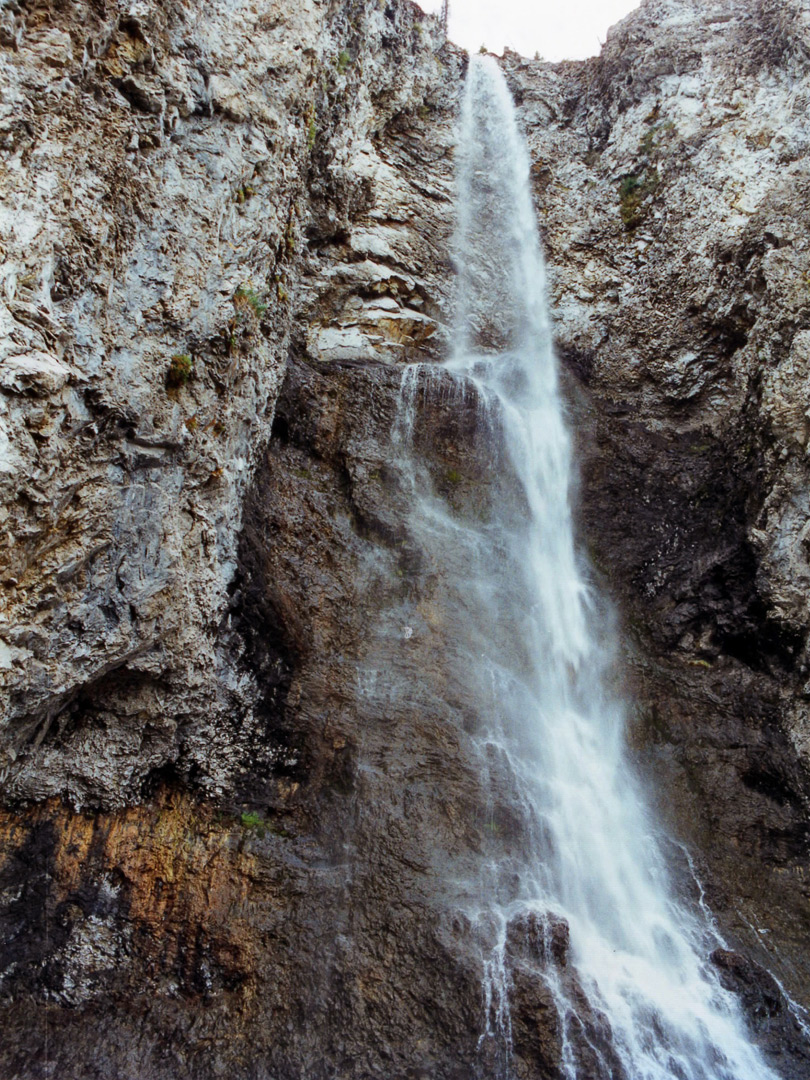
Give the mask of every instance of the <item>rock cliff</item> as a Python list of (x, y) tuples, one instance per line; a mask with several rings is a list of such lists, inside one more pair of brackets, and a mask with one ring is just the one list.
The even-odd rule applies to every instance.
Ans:
[[(2, 11), (0, 453), (5, 533), (0, 665), (4, 681), (0, 989), (6, 1037), (0, 1057), (8, 1077), (467, 1077), (497, 1067), (485, 1030), (480, 961), (455, 893), (466, 867), (521, 831), (505, 795), (500, 836), (489, 830), (468, 748), (464, 688), (443, 685), (440, 656), (424, 642), (451, 640), (452, 627), (436, 626), (429, 599), (436, 577), (407, 532), (405, 492), (389, 452), (403, 363), (441, 358), (450, 308), (454, 121), (466, 57), (408, 0), (210, 3), (19, 0)], [(810, 16), (801, 0), (649, 0), (610, 34), (600, 58), (555, 66), (509, 54), (502, 60), (530, 143), (535, 198), (549, 263), (557, 339), (581, 457), (580, 534), (604, 589), (614, 598), (626, 646), (620, 667), (637, 708), (632, 743), (675, 835), (686, 842), (732, 951), (713, 957), (728, 986), (741, 994), (770, 1061), (786, 1076), (810, 1076), (806, 1044), (767, 967), (801, 1003), (810, 1004), (808, 900), (810, 486), (806, 386), (810, 373)], [(561, 1042), (551, 1003), (530, 978), (531, 964), (565, 965), (564, 928), (514, 930), (514, 1068), (520, 1077), (559, 1077)], [(421, 442), (438, 486), (460, 513), (479, 511), (491, 466), (469, 452), (470, 409), (424, 387)], [(610, 1067), (600, 1017), (582, 1013), (579, 1059), (588, 1076)], [(389, 692), (404, 648), (419, 657), (427, 677), (406, 699)], [(422, 633), (403, 638), (395, 615), (402, 598), (418, 598)], [(390, 620), (386, 648), (370, 656), (368, 628)]]

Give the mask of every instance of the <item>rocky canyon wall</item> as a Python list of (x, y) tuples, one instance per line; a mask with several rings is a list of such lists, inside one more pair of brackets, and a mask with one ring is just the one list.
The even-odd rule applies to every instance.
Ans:
[[(470, 761), (464, 688), (445, 685), (439, 648), (453, 638), (430, 604), (436, 576), (407, 532), (403, 488), (389, 452), (403, 363), (441, 358), (450, 314), (454, 123), (466, 58), (409, 2), (31, 3), (2, 9), (0, 469), (5, 533), (0, 661), (4, 685), (0, 875), (2, 1070), (8, 1077), (466, 1077), (488, 1070), (478, 956), (454, 900), (467, 867), (519, 833), (506, 795), (495, 832)], [(808, 1005), (808, 583), (810, 575), (807, 387), (810, 371), (810, 15), (800, 0), (649, 0), (612, 32), (600, 58), (555, 66), (507, 54), (503, 62), (530, 144), (535, 199), (548, 259), (556, 332), (581, 459), (580, 534), (602, 586), (615, 600), (625, 645), (619, 668), (636, 705), (632, 744), (674, 834), (687, 842), (723, 930), (745, 957), (720, 959), (774, 1065), (786, 1076), (810, 1076), (800, 1031), (759, 962)], [(459, 513), (482, 513), (492, 464), (467, 454), (471, 408), (427, 394), (419, 438), (438, 488)], [(515, 935), (514, 1035), (517, 1076), (558, 1077), (561, 1046), (551, 1000), (520, 972), (531, 934)], [(418, 597), (421, 623), (371, 657), (366, 627), (392, 617), (402, 596)], [(426, 673), (404, 704), (368, 673), (396, 672), (405, 648)], [(585, 1048), (600, 1045), (600, 1018), (582, 1015), (582, 1069), (601, 1076)], [(563, 929), (545, 961), (566, 968)]]

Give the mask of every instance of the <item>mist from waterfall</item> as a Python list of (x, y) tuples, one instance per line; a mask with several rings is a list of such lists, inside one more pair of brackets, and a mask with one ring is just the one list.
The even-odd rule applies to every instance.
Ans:
[[(412, 527), (443, 572), (444, 605), (457, 613), (458, 629), (448, 663), (475, 694), (481, 718), (475, 737), (485, 784), (504, 790), (522, 818), (522, 843), (493, 845), (478, 882), (476, 920), (492, 930), (484, 959), (485, 1039), (501, 1040), (500, 1072), (509, 1076), (510, 976), (505, 948), (508, 927), (528, 917), (568, 924), (569, 959), (593, 1013), (607, 1018), (612, 1052), (629, 1080), (766, 1080), (774, 1076), (750, 1042), (735, 998), (721, 987), (707, 958), (719, 942), (707, 912), (677, 897), (664, 858), (664, 844), (627, 757), (623, 701), (611, 690), (610, 625), (589, 587), (574, 541), (571, 506), (572, 447), (559, 390), (546, 295), (545, 273), (529, 185), (529, 161), (504, 79), (494, 59), (472, 58), (463, 103), (458, 146), (457, 309), (451, 355), (434, 377), (447, 381), (449, 371), (460, 397), (474, 395), (479, 433), (492, 444), (494, 466), (503, 472), (494, 512), (476, 520), (456, 521), (415, 463), (410, 468), (417, 509)], [(536, 977), (553, 996), (562, 1032), (563, 1074), (570, 1080), (591, 1080), (577, 1060), (571, 1033), (578, 1006), (549, 963)], [(402, 409), (394, 440), (401, 452), (412, 436), (420, 373), (408, 367), (403, 380)], [(606, 1062), (599, 1075), (617, 1075)]]

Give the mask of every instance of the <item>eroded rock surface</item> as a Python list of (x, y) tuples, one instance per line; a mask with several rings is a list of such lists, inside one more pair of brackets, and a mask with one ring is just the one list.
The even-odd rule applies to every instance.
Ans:
[[(405, 107), (420, 108), (441, 74), (435, 28), (413, 8), (313, 4), (216, 4), (202, 13), (185, 4), (15, 5), (5, 7), (3, 134), (5, 152), (2, 395), (6, 607), (0, 661), (9, 702), (2, 750), (7, 790), (22, 799), (65, 794), (75, 805), (121, 805), (138, 796), (150, 774), (181, 758), (213, 794), (226, 792), (239, 765), (238, 730), (248, 726), (254, 687), (234, 670), (234, 645), (220, 626), (234, 574), (242, 502), (258, 449), (266, 440), (285, 363), (303, 254), (317, 221), (335, 229), (371, 196), (355, 162), (376, 163), (371, 137)], [(386, 312), (385, 334), (402, 342), (430, 334), (430, 320), (415, 308), (410, 319)]]
[[(4, 1075), (33, 1077), (468, 1077), (500, 1066), (481, 988), (480, 929), (470, 923), (468, 886), (482, 857), (520, 842), (520, 824), (504, 796), (495, 834), (471, 745), (464, 689), (444, 683), (440, 647), (452, 638), (430, 601), (440, 579), (407, 531), (407, 493), (390, 454), (405, 363), (441, 358), (450, 315), (454, 118), (466, 60), (412, 4), (398, 3), (31, 3), (2, 11), (3, 276), (0, 285), (0, 462), (5, 532), (0, 663), (4, 680), (0, 984)], [(612, 32), (599, 60), (554, 66), (509, 55), (503, 61), (527, 133), (572, 420), (582, 452), (580, 532), (602, 584), (615, 598), (627, 645), (622, 666), (638, 707), (633, 743), (676, 835), (685, 840), (730, 948), (712, 957), (729, 989), (740, 994), (769, 1061), (788, 1078), (809, 1075), (800, 1034), (766, 967), (803, 1003), (810, 1003), (808, 931), (808, 477), (810, 16), (800, 0), (648, 0)], [(523, 1078), (560, 1076), (560, 1029), (541, 977), (546, 964), (566, 973), (566, 929), (550, 912), (543, 924), (510, 928), (513, 1070)], [(484, 514), (498, 468), (475, 441), (475, 408), (424, 388), (416, 437), (440, 495), (457, 514)], [(583, 1009), (577, 1053), (588, 1076), (613, 1070), (605, 1021)], [(406, 705), (385, 690), (405, 649), (427, 674)], [(370, 656), (368, 625), (382, 621), (390, 633)], [(674, 871), (696, 892), (688, 863), (673, 844)], [(418, 626), (398, 618), (417, 598)]]

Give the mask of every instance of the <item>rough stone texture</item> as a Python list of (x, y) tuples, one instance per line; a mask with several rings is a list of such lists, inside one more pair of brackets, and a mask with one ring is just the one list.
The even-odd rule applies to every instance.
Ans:
[[(0, 858), (2, 1072), (11, 1078), (456, 1077), (491, 1074), (504, 1063), (480, 990), (486, 931), (469, 915), (469, 886), (482, 855), (520, 842), (520, 825), (505, 793), (497, 807), (503, 835), (488, 832), (463, 690), (443, 683), (440, 646), (452, 638), (429, 601), (440, 584), (407, 532), (407, 501), (389, 450), (403, 361), (440, 358), (450, 305), (453, 121), (466, 59), (408, 2), (32, 3), (7, 4), (0, 20), (3, 278), (0, 284), (0, 476), (5, 533), (0, 661), (8, 703), (0, 731), (4, 773)], [(531, 149), (536, 202), (549, 261), (558, 342), (582, 457), (580, 530), (601, 583), (615, 597), (626, 635), (625, 677), (639, 707), (632, 741), (677, 835), (688, 841), (708, 899), (733, 947), (712, 957), (727, 987), (739, 993), (765, 1051), (785, 1077), (810, 1076), (801, 1036), (768, 969), (808, 1005), (808, 684), (810, 274), (810, 14), (800, 0), (648, 0), (612, 32), (599, 60), (557, 65), (503, 58)], [(549, 913), (542, 923), (509, 928), (514, 1072), (524, 1078), (559, 1077), (560, 1033), (546, 976), (568, 979), (566, 928)], [(472, 406), (442, 397), (441, 383), (420, 390), (425, 421), (415, 434), (440, 492), (459, 513), (480, 512), (497, 469), (476, 441)], [(587, 1076), (617, 1075), (605, 1022), (583, 1003), (577, 1052)], [(405, 649), (431, 674), (405, 705), (386, 693)], [(390, 630), (378, 655), (369, 655), (369, 622)], [(673, 863), (690, 890), (691, 870), (673, 844)], [(398, 616), (415, 603), (419, 631)]]
[(784, 995), (775, 979), (766, 971), (739, 954), (720, 948), (712, 952), (710, 960), (719, 973), (720, 982), (724, 987), (737, 995), (747, 1015), (754, 1040), (787, 1075), (801, 1075), (807, 1068), (810, 1052), (806, 1032), (794, 1011), (788, 1008)]
[[(310, 191), (333, 228), (370, 194), (355, 162), (375, 163), (370, 138), (404, 105), (423, 106), (425, 88), (439, 79), (434, 26), (409, 5), (383, 10), (378, 5), (313, 3), (209, 4), (204, 14), (188, 3), (12, 4), (4, 8), (2, 134), (4, 156), (2, 342), (0, 365), (5, 590), (0, 662), (9, 707), (3, 719), (2, 760), (7, 792), (16, 799), (66, 795), (76, 806), (120, 806), (138, 796), (150, 775), (174, 762), (213, 795), (228, 791), (241, 754), (240, 732), (250, 728), (255, 687), (234, 661), (240, 647), (221, 624), (235, 572), (241, 505), (258, 449), (266, 442), (288, 347), (291, 308), (298, 281)], [(415, 310), (410, 320), (385, 313), (401, 340), (429, 332), (428, 318)], [(173, 357), (192, 361), (192, 379), (170, 387)]]

